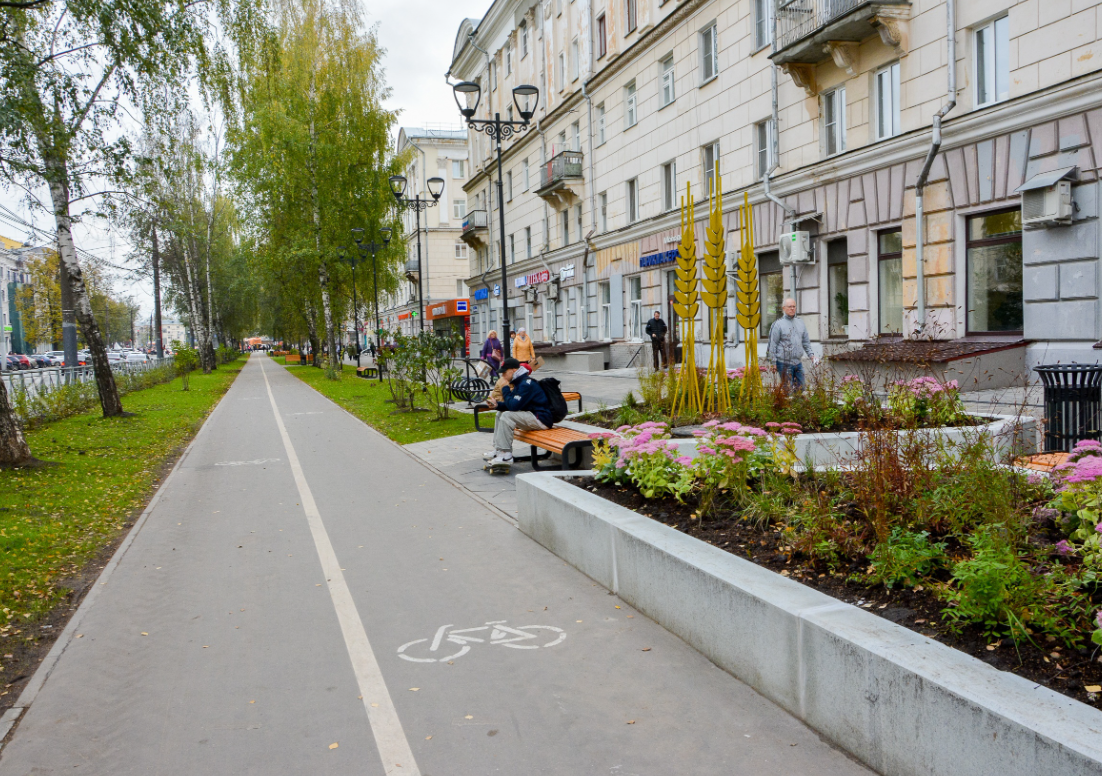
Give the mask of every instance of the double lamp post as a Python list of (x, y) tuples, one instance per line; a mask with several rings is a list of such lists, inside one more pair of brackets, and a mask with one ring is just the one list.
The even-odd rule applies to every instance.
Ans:
[(483, 133), (495, 140), (498, 174), (497, 184), (499, 207), (499, 251), (501, 262), (502, 335), (501, 340), (504, 357), (510, 357), (510, 325), (507, 295), (507, 269), (505, 253), (506, 236), (504, 220), (504, 201), (502, 149), (502, 140), (525, 131), (529, 126), (538, 104), (539, 92), (537, 87), (530, 85), (520, 85), (513, 88), (513, 100), (522, 121), (502, 120), (499, 113), (495, 113), (493, 119), (473, 119), (482, 95), (479, 83), (466, 81), (453, 85), (454, 96), (458, 107), (469, 128)]
[(356, 352), (357, 366), (360, 366), (360, 351), (361, 353), (355, 269), (358, 263), (366, 258), (366, 253), (371, 252), (372, 262), (375, 320), (376, 353), (382, 345), (379, 339), (380, 325), (379, 316), (376, 255), (378, 251), (384, 249), (390, 242), (392, 230), (386, 226), (379, 230), (382, 238), (382, 244), (376, 242), (364, 243), (364, 228), (353, 228), (351, 232), (360, 254), (359, 260), (353, 256), (345, 257), (345, 246), (340, 246), (340, 260), (352, 266), (353, 293), (354, 327), (356, 335)]
[(422, 198), (420, 191), (412, 199), (405, 196), (405, 190), (407, 186), (407, 179), (401, 175), (394, 175), (389, 178), (391, 190), (395, 198), (399, 209), (405, 208), (415, 212), (417, 241), (418, 310), (419, 330), (424, 331), (424, 323), (423, 272), (423, 262), (421, 252), (420, 227), (420, 213), (437, 204), (442, 193), (445, 183), (444, 179), (439, 177), (429, 178), (426, 182), (431, 199), (427, 197)]

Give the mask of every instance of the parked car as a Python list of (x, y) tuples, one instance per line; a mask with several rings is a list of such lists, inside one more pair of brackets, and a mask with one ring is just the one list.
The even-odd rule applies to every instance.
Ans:
[(151, 360), (149, 356), (140, 352), (132, 352), (126, 355), (125, 363), (149, 363)]
[(44, 368), (52, 366), (51, 360), (44, 354), (31, 354), (29, 357), (36, 368)]
[(35, 365), (28, 356), (21, 354), (14, 354), (19, 361), (21, 369), (32, 369)]
[(12, 353), (9, 353), (6, 358), (6, 362), (5, 369), (9, 371), (15, 371), (23, 369), (22, 363), (16, 354)]
[(48, 359), (49, 359), (52, 366), (64, 366), (64, 351), (49, 351), (43, 355)]

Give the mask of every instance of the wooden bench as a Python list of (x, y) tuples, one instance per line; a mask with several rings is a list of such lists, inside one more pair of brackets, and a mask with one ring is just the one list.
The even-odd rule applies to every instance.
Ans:
[(381, 377), (380, 368), (379, 366), (362, 366), (356, 368), (357, 376), (368, 379), (373, 379)]
[[(481, 426), (479, 420), (479, 414), (493, 411), (485, 402), (474, 406), (474, 420), (476, 431), (490, 433), (494, 432), (492, 427), (486, 428)], [(583, 411), (582, 397), (580, 393), (564, 391), (562, 393), (564, 400), (568, 403), (576, 400), (578, 403), (578, 413)]]
[[(539, 461), (549, 458), (551, 454), (556, 453), (561, 455), (560, 469), (564, 471), (581, 468), (585, 449), (592, 448), (592, 441), (585, 432), (559, 427), (543, 430), (515, 430), (514, 441), (530, 445), (531, 454), (528, 456), (514, 457), (514, 461), (530, 461), (534, 470), (540, 470)], [(547, 452), (541, 456), (537, 451), (541, 449)]]

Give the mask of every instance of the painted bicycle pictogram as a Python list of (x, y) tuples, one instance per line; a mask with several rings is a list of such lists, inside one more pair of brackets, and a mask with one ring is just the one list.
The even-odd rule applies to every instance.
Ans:
[[(507, 648), (528, 650), (556, 646), (566, 639), (567, 634), (561, 628), (544, 625), (529, 625), (513, 627), (505, 625), (506, 621), (489, 621), (485, 625), (470, 628), (456, 629), (450, 624), (439, 627), (433, 637), (414, 640), (400, 646), (397, 651), (400, 658), (413, 662), (425, 663), (453, 661), (467, 654), (471, 649), (472, 644), (500, 645)], [(543, 643), (529, 643), (542, 640), (540, 636), (552, 639)]]

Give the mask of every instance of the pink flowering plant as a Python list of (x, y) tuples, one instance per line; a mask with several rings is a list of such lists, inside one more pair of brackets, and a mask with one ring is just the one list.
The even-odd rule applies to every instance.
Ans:
[(693, 464), (694, 473), (701, 485), (701, 504), (709, 506), (719, 494), (729, 495), (735, 503), (744, 503), (751, 478), (759, 477), (762, 471), (773, 463), (767, 443), (772, 436), (763, 429), (734, 422), (721, 422), (713, 420), (705, 423), (703, 428), (693, 432), (698, 440), (698, 455)]
[(1069, 461), (1056, 468), (1057, 496), (1049, 505), (1066, 516), (1065, 525), (1069, 534), (1068, 539), (1057, 543), (1056, 551), (1062, 555), (1080, 555), (1085, 564), (1102, 572), (1102, 446), (1096, 440), (1083, 440), (1077, 444), (1069, 457)]
[(668, 424), (662, 422), (649, 421), (633, 426), (621, 426), (614, 434), (604, 433), (590, 434), (594, 441), (594, 467), (599, 481), (634, 485), (646, 499), (655, 499), (672, 496), (681, 501), (692, 488), (695, 480), (691, 465), (691, 458), (680, 456), (675, 442), (671, 441)]
[(955, 380), (943, 383), (933, 377), (923, 376), (907, 381), (897, 381), (890, 386), (888, 393), (888, 407), (891, 414), (901, 423), (908, 426), (924, 425), (945, 426), (957, 425), (965, 419), (967, 414), (962, 402), (958, 384)]

